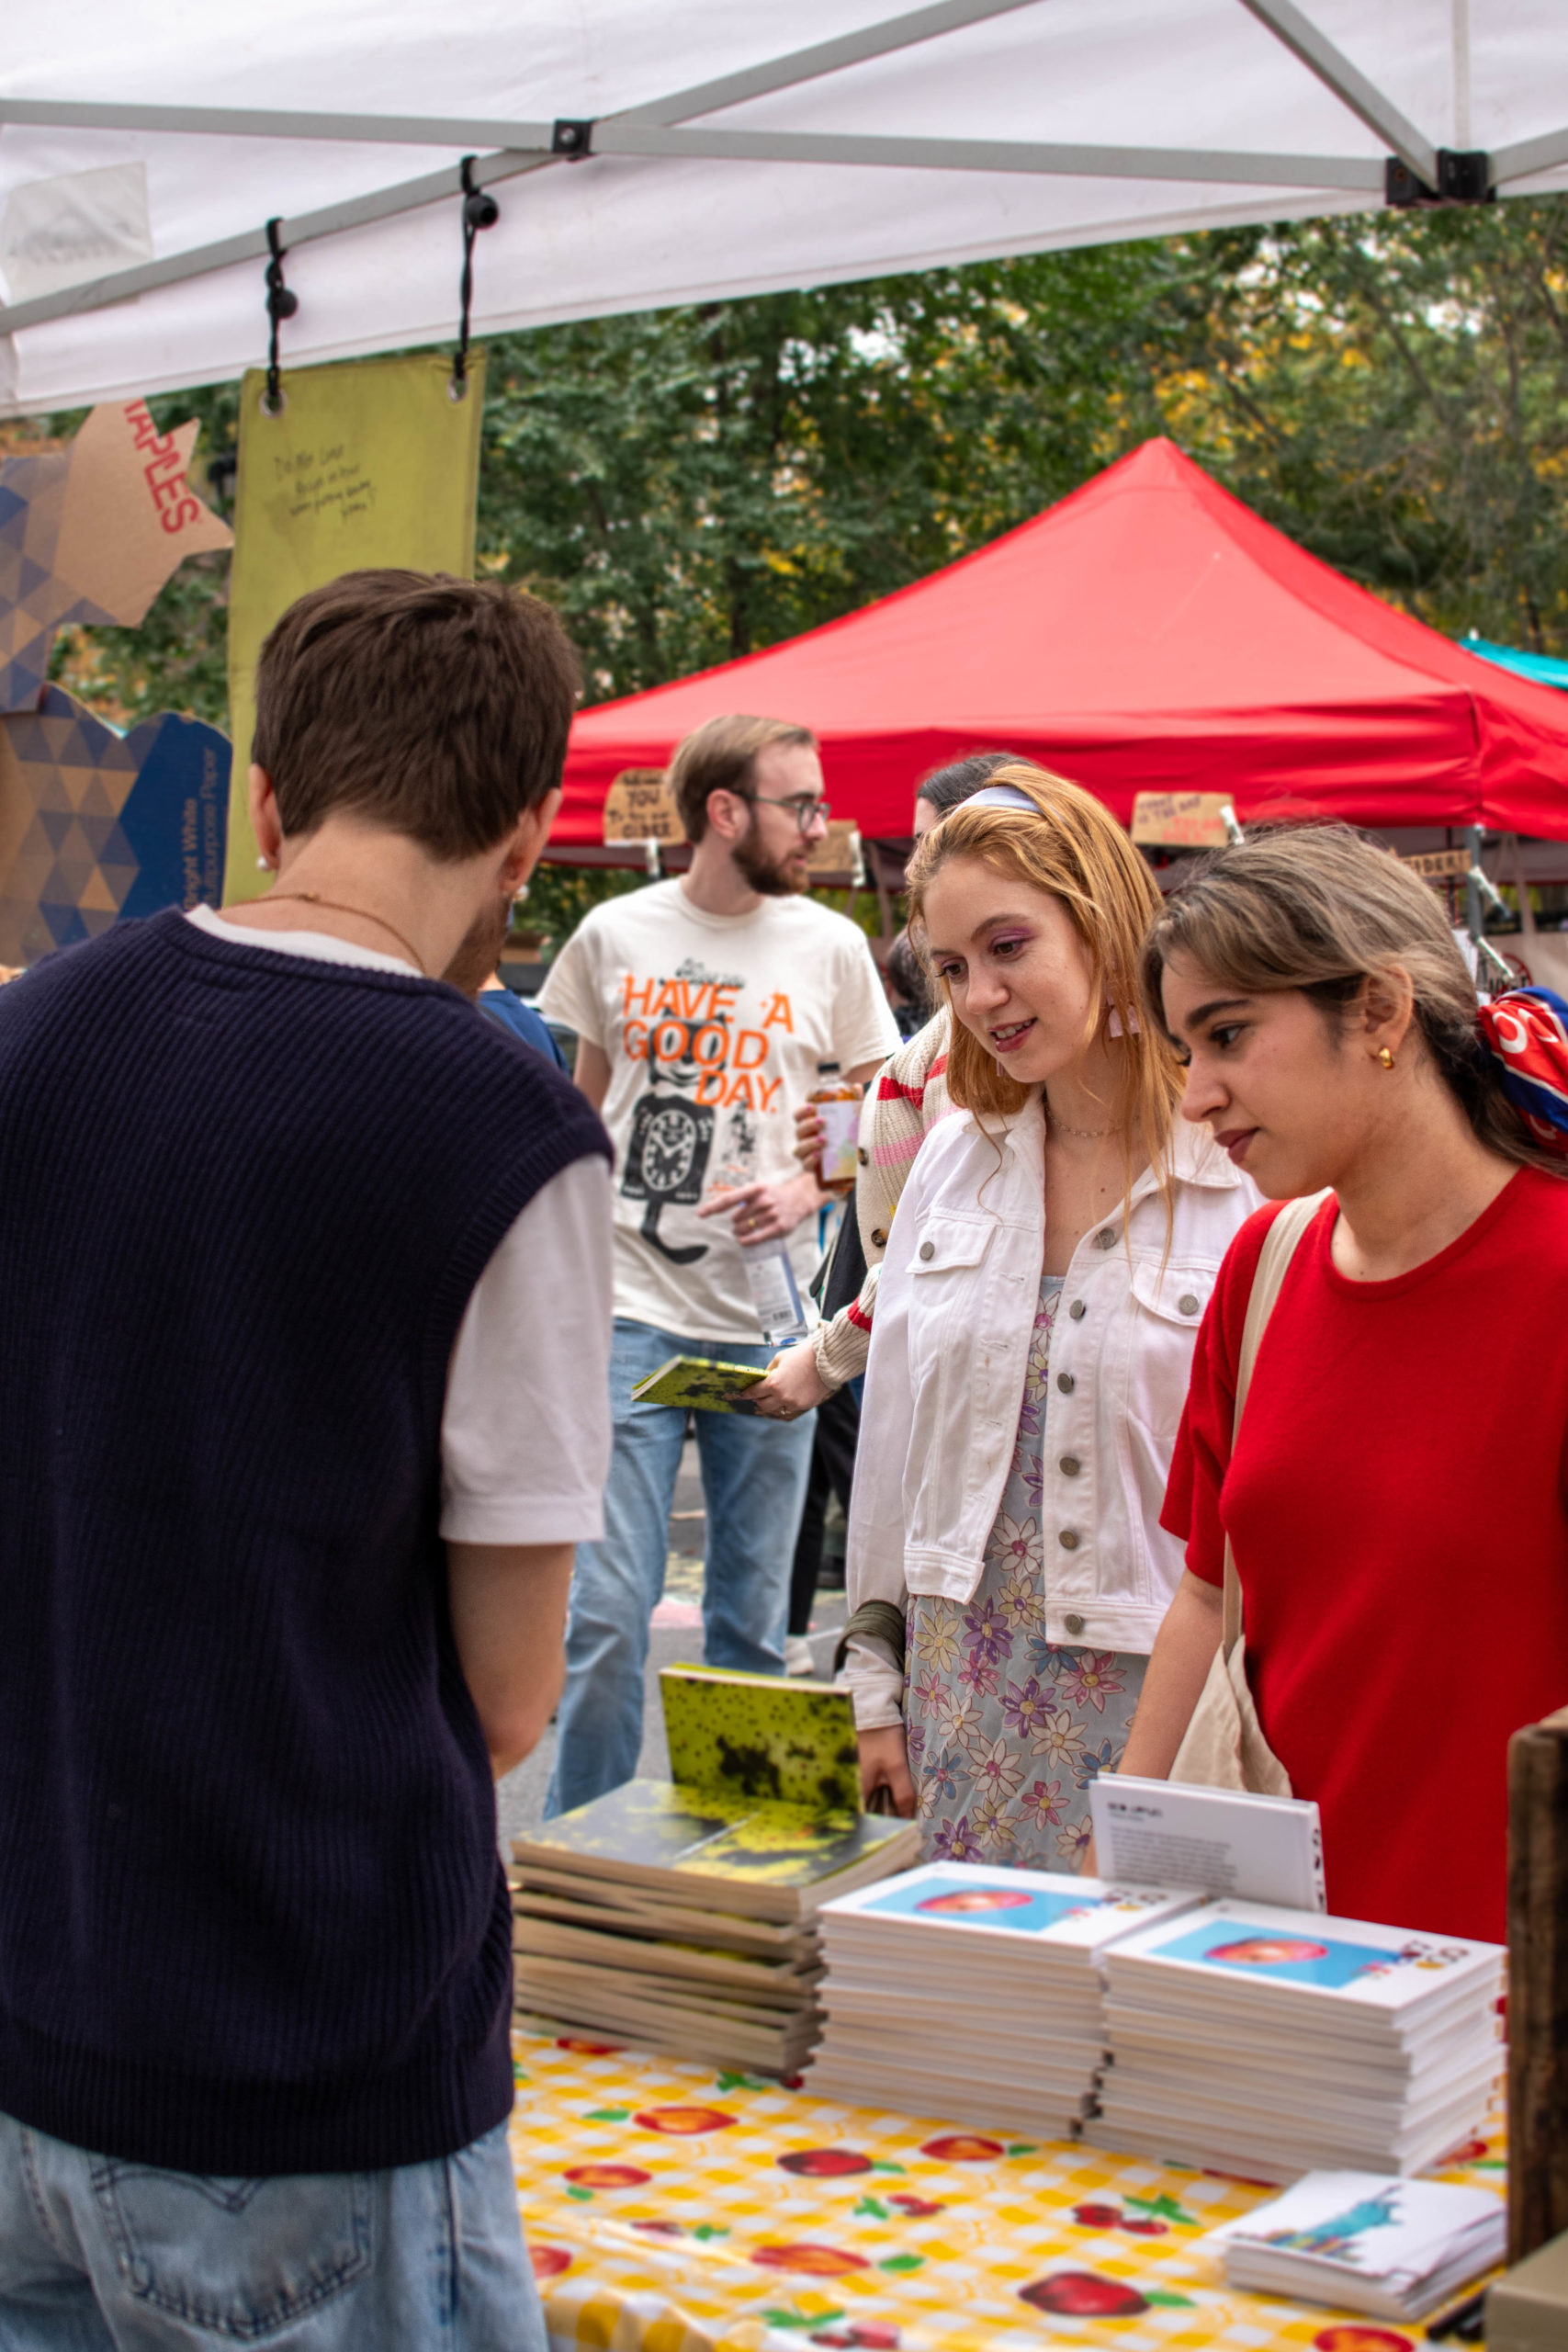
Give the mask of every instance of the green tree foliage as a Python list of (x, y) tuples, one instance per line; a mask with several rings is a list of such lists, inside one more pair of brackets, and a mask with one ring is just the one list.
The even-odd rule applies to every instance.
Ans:
[(492, 347), (479, 512), (481, 565), (556, 601), (582, 647), (593, 700), (625, 694), (783, 639), (906, 584), (1036, 513), (1160, 421), (1142, 349), (1170, 261), (1160, 248), (1142, 244), (544, 330)]
[[(1389, 213), (1038, 256), (872, 283), (565, 325), (491, 344), (481, 467), (479, 542), (480, 568), (557, 602), (583, 650), (591, 700), (626, 694), (781, 639), (897, 588), (1026, 519), (1150, 434), (1165, 430), (1269, 519), (1343, 571), (1439, 627), (1568, 651), (1568, 571), (1563, 486), (1568, 435), (1568, 209), (1551, 200), (1425, 216)], [(166, 707), (222, 721), (226, 563), (209, 557), (181, 568), (141, 629), (68, 632), (56, 667), (75, 690), (121, 722)], [(160, 423), (198, 414), (209, 457), (232, 447), (235, 387), (158, 400)]]
[(1159, 394), (1174, 436), (1242, 498), (1331, 564), (1436, 627), (1554, 651), (1568, 650), (1568, 207), (1554, 199), (1427, 214), (1388, 213), (1190, 240), (1191, 274), (1177, 293), (1186, 325), (1165, 330), (1180, 345), (1178, 368), (1162, 367)]

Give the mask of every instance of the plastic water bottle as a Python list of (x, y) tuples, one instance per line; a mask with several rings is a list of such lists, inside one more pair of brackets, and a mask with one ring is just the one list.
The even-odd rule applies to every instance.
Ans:
[(740, 1249), (754, 1310), (764, 1339), (775, 1348), (807, 1336), (808, 1326), (785, 1238), (782, 1238)]

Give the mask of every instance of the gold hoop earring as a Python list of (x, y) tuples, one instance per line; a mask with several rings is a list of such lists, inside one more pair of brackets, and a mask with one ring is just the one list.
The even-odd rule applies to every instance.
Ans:
[(1380, 1048), (1376, 1057), (1385, 1070), (1393, 1070), (1395, 1066), (1394, 1056), (1390, 1048), (1385, 1045)]

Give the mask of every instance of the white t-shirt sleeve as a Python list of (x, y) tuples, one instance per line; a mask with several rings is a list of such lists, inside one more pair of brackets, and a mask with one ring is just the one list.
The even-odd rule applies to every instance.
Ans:
[(547, 1020), (568, 1028), (592, 1045), (603, 1049), (607, 1031), (597, 983), (594, 926), (591, 915), (563, 944), (552, 961), (537, 1001), (537, 1008)]
[(834, 1045), (841, 1070), (847, 1071), (874, 1061), (879, 1063), (897, 1048), (901, 1038), (868, 945), (863, 938), (851, 943), (840, 967), (832, 1012)]
[(524, 1208), (490, 1260), (469, 1300), (451, 1358), (441, 1431), (443, 1486), (440, 1532), (446, 1540), (502, 1544), (594, 1540), (603, 1534), (603, 1496), (612, 1444), (609, 1377), (612, 1307), (611, 1179), (605, 1161), (595, 1155), (573, 1162), (549, 1181)]

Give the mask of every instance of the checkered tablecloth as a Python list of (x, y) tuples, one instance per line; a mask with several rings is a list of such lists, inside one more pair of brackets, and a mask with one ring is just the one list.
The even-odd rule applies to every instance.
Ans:
[[(1121, 2352), (1267, 2352), (1268, 2347), (1315, 2347), (1315, 2352), (1399, 2352), (1425, 2333), (1231, 2291), (1197, 2243), (1204, 2230), (1247, 2210), (1274, 2191), (1201, 2171), (826, 2102), (766, 2080), (542, 2033), (515, 2040), (518, 2093), (512, 2134), (520, 2203), (556, 2352), (805, 2352), (805, 2346), (865, 2347), (865, 2352), (1041, 2352), (1042, 2346), (1117, 2346)], [(1472, 2142), (1440, 2177), (1504, 2189), (1502, 2139)]]

